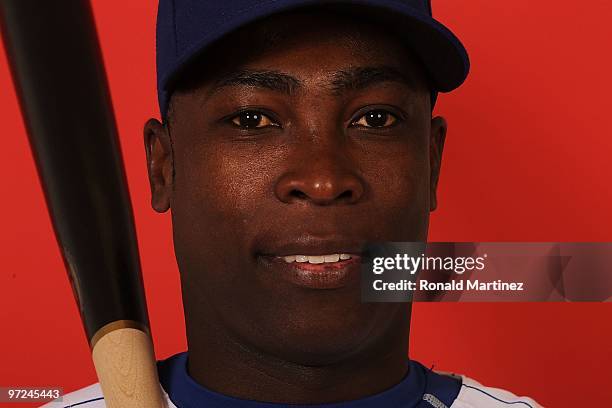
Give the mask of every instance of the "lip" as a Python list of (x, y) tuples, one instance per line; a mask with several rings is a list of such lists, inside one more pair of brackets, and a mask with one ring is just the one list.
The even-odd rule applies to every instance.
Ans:
[[(340, 237), (322, 238), (308, 235), (304, 235), (291, 242), (280, 242), (268, 243), (257, 253), (257, 257), (264, 265), (273, 278), (285, 281), (303, 288), (316, 289), (337, 289), (358, 284), (360, 279), (360, 265), (363, 255), (364, 243), (360, 241)], [(298, 262), (287, 263), (284, 259), (285, 256), (298, 255), (317, 256), (331, 254), (349, 254), (351, 259), (330, 263), (313, 264), (306, 262), (302, 263)]]
[(269, 271), (276, 272), (276, 277), (283, 280), (301, 287), (316, 289), (337, 289), (357, 283), (359, 279), (361, 256), (355, 254), (351, 254), (351, 258), (347, 260), (330, 263), (316, 264), (292, 262), (288, 264), (282, 257), (262, 256), (260, 257), (263, 263), (267, 266)]
[(362, 241), (337, 237), (321, 238), (309, 235), (303, 235), (291, 241), (281, 241), (269, 242), (262, 244), (256, 252), (259, 255), (274, 257), (281, 257), (293, 255), (307, 255), (312, 256), (339, 253), (361, 255), (364, 250), (364, 242)]

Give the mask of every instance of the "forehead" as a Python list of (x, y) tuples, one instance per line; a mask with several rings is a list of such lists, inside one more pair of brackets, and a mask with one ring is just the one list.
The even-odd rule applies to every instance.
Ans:
[(188, 69), (180, 75), (177, 90), (193, 89), (197, 85), (225, 77), (229, 73), (246, 69), (273, 71), (289, 73), (306, 85), (333, 81), (335, 74), (342, 71), (349, 71), (361, 67), (372, 67), (385, 66), (402, 73), (419, 87), (425, 88), (425, 76), (419, 63), (399, 39), (383, 27), (360, 18), (325, 10), (303, 10), (295, 12), (277, 15), (242, 28), (211, 47), (192, 63)]

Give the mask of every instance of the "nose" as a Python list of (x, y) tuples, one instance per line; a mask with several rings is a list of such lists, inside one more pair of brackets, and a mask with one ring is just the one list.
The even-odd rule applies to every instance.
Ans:
[(300, 158), (296, 157), (292, 161), (292, 165), (281, 175), (276, 184), (275, 189), (276, 198), (285, 203), (304, 202), (323, 206), (328, 205), (355, 204), (362, 199), (365, 188), (363, 180), (349, 163), (339, 155), (330, 154), (323, 156), (320, 151), (315, 159)]

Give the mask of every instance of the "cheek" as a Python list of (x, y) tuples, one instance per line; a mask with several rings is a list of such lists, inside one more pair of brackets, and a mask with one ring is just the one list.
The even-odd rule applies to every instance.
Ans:
[(218, 141), (214, 143), (202, 143), (189, 148), (182, 146), (175, 146), (175, 187), (172, 204), (173, 224), (177, 256), (194, 263), (189, 269), (199, 269), (198, 263), (219, 267), (223, 261), (227, 263), (229, 259), (240, 264), (231, 268), (226, 264), (222, 265), (229, 271), (245, 266), (249, 260), (235, 255), (251, 253), (249, 237), (255, 235), (259, 229), (265, 227), (269, 211), (274, 174), (271, 169), (277, 167), (274, 160), (277, 156), (263, 148), (250, 144), (223, 143)]
[(201, 216), (204, 220), (233, 223), (237, 221), (246, 222), (241, 218), (250, 216), (257, 207), (265, 198), (269, 188), (271, 174), (263, 160), (255, 160), (262, 153), (255, 151), (245, 151), (221, 144), (216, 146), (206, 144), (182, 151), (176, 154), (175, 194), (175, 207), (180, 206), (180, 212), (186, 212)]
[[(251, 259), (242, 255), (250, 253), (249, 240), (258, 210), (264, 199), (268, 177), (260, 162), (253, 160), (253, 155), (243, 154), (236, 150), (227, 151), (222, 143), (216, 146), (203, 144), (190, 148), (175, 145), (175, 173), (173, 199), (171, 203), (175, 253), (183, 282), (190, 284), (184, 289), (184, 301), (190, 305), (205, 296), (214, 307), (221, 304), (225, 308), (235, 309), (245, 305), (237, 302), (226, 306), (226, 300), (229, 293), (240, 299), (249, 299), (250, 294), (245, 290), (253, 286), (252, 275), (243, 273), (250, 268)], [(226, 310), (221, 315), (233, 314), (237, 311)]]
[(421, 148), (417, 149), (412, 146), (397, 146), (391, 149), (386, 148), (384, 154), (382, 151), (370, 153), (364, 169), (371, 193), (371, 200), (377, 211), (380, 220), (393, 229), (392, 237), (383, 239), (405, 241), (426, 239), (429, 211), (430, 189), (429, 161), (426, 149)]

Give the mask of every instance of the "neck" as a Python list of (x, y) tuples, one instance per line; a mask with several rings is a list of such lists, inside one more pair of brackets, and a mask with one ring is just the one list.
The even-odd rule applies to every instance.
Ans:
[(380, 338), (364, 347), (356, 346), (359, 351), (331, 364), (306, 365), (284, 360), (263, 353), (240, 341), (214, 322), (211, 316), (200, 316), (197, 322), (187, 319), (189, 355), (188, 360), (188, 370), (191, 377), (200, 384), (213, 391), (237, 398), (275, 403), (310, 404), (319, 404), (355, 400), (380, 393), (398, 384), (407, 373), (408, 367), (407, 355), (410, 313), (410, 308), (404, 304), (394, 304), (392, 314), (388, 315), (391, 320), (387, 332)]

